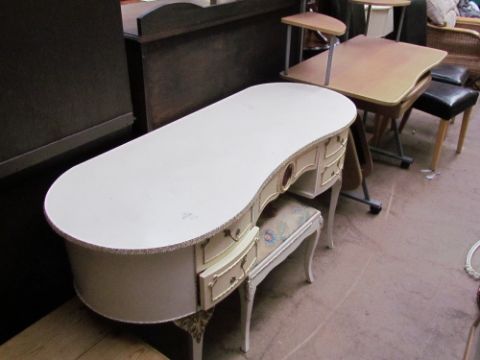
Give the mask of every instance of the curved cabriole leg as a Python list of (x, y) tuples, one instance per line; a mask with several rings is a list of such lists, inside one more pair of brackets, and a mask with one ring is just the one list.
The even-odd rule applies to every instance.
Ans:
[(333, 227), (335, 212), (338, 201), (339, 196), (342, 182), (342, 178), (339, 178), (336, 183), (332, 186), (331, 191), (330, 201), (328, 214), (327, 227), (327, 247), (334, 249), (333, 234)]
[(190, 335), (190, 340), (191, 360), (202, 360), (203, 348), (203, 340), (206, 327), (210, 319), (213, 314), (214, 308), (204, 311), (202, 310), (192, 315), (174, 321), (175, 325), (185, 331)]
[(244, 352), (248, 352), (250, 345), (250, 331), (251, 317), (256, 289), (256, 286), (247, 279), (239, 288), (240, 299), (241, 307), (241, 333), (242, 339), (241, 350)]
[(316, 231), (316, 232), (310, 235), (308, 240), (307, 247), (305, 254), (305, 261), (304, 263), (306, 276), (307, 278), (307, 282), (312, 283), (313, 283), (314, 279), (314, 277), (312, 269), (313, 258), (316, 246), (318, 242), (319, 234), (320, 236), (320, 231)]

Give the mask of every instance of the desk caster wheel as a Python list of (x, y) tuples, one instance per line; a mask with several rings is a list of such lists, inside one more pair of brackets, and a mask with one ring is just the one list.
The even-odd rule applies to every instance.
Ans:
[(380, 205), (371, 205), (370, 208), (370, 213), (374, 215), (378, 215), (381, 211), (382, 210), (382, 206)]
[(409, 168), (411, 164), (411, 162), (406, 161), (402, 161), (400, 165), (401, 168), (404, 169), (409, 169)]

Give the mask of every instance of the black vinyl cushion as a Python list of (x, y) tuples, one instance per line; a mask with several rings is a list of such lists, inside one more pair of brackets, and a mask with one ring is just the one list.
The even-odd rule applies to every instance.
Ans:
[(469, 72), (467, 68), (462, 66), (457, 65), (445, 64), (440, 64), (431, 69), (431, 73), (433, 80), (434, 80), (459, 86), (464, 86), (469, 76)]
[(478, 96), (478, 92), (474, 90), (467, 88), (453, 85), (436, 81), (432, 81), (430, 85), (427, 89), (416, 101), (413, 106), (414, 108), (428, 113), (446, 120), (448, 120), (461, 113), (470, 107), (476, 104)]

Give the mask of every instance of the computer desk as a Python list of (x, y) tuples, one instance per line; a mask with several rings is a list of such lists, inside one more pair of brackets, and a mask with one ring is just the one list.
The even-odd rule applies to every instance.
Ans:
[(360, 35), (336, 46), (334, 51), (329, 83), (325, 86), (328, 52), (323, 53), (301, 62), (282, 73), (283, 79), (326, 87), (344, 94), (354, 102), (358, 109), (376, 113), (375, 129), (374, 136), (370, 143), (376, 145), (390, 119), (396, 136), (399, 153), (394, 154), (378, 149), (373, 150), (400, 160), (403, 168), (407, 168), (413, 160), (409, 157), (404, 155), (396, 127), (396, 119), (404, 114), (428, 86), (431, 80), (430, 69), (442, 61), (448, 54), (444, 51), (381, 38), (371, 38)]

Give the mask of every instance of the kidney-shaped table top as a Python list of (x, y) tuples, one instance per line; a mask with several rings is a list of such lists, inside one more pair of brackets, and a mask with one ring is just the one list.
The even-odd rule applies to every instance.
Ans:
[(344, 96), (330, 90), (308, 85), (288, 83), (271, 83), (248, 88), (172, 123), (71, 168), (56, 180), (47, 193), (44, 206), (47, 219), (56, 231), (69, 241), (109, 251), (131, 253), (151, 253), (169, 251), (196, 243), (226, 227), (248, 208), (270, 177), (294, 155), (346, 127), (355, 119), (356, 111), (354, 104)]

